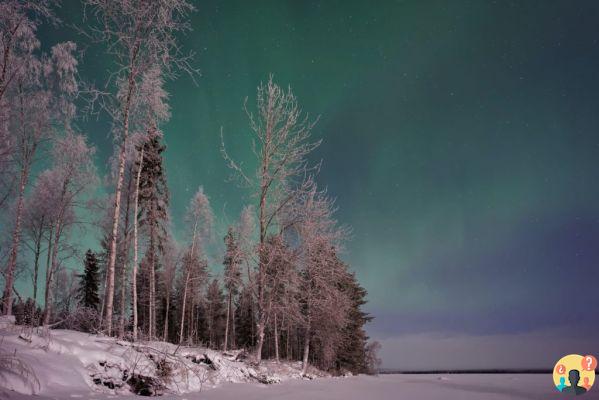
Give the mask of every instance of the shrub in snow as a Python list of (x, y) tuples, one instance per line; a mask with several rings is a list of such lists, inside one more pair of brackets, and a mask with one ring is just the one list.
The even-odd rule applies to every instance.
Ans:
[(131, 378), (127, 381), (133, 393), (143, 396), (158, 396), (163, 394), (165, 387), (156, 379), (151, 377), (134, 374)]
[(70, 329), (88, 333), (95, 333), (99, 331), (100, 327), (100, 317), (99, 313), (96, 309), (88, 307), (79, 307), (71, 314), (65, 320), (61, 328)]
[(0, 352), (0, 386), (23, 393), (30, 394), (36, 394), (40, 389), (41, 385), (36, 375), (30, 366), (18, 358), (16, 352), (12, 354), (4, 352)]
[(158, 361), (156, 367), (158, 377), (162, 380), (166, 382), (170, 381), (171, 378), (173, 373), (173, 368), (171, 364), (165, 359), (161, 359), (163, 360)]

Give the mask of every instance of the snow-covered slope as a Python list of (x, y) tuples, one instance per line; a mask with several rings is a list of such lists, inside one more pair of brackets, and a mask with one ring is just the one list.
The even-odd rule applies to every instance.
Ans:
[[(301, 363), (263, 362), (258, 368), (244, 361), (237, 361), (239, 352), (223, 353), (204, 348), (182, 347), (162, 342), (148, 342), (132, 343), (107, 337), (66, 330), (27, 330), (14, 326), (0, 330), (0, 394), (4, 391), (14, 391), (24, 394), (51, 394), (60, 398), (97, 392), (116, 394), (127, 394), (133, 392), (140, 394), (189, 393), (215, 387), (228, 382), (252, 382), (273, 383), (301, 377)], [(324, 375), (316, 371), (310, 371), (315, 375)]]

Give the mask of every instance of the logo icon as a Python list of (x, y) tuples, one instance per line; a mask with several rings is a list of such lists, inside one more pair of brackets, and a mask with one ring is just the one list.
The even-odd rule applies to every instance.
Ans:
[(595, 369), (597, 366), (597, 359), (591, 355), (584, 355), (571, 354), (561, 358), (556, 364), (553, 371), (553, 381), (556, 389), (561, 392), (576, 395), (584, 394), (590, 390), (594, 383), (595, 379)]

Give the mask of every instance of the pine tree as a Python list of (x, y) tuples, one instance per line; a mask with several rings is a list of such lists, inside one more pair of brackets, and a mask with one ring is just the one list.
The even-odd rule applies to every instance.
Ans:
[(166, 235), (166, 225), (168, 218), (168, 210), (169, 197), (163, 165), (162, 154), (166, 147), (161, 142), (162, 135), (157, 129), (149, 129), (147, 140), (143, 144), (144, 157), (141, 170), (139, 189), (140, 226), (145, 227), (149, 240), (148, 246), (145, 257), (147, 262), (148, 291), (148, 336), (152, 338), (156, 337), (156, 271), (158, 266), (159, 254), (162, 250)]
[(218, 279), (213, 279), (209, 286), (208, 286), (206, 298), (206, 316), (208, 325), (209, 341), (209, 345), (213, 348), (218, 348), (222, 337), (223, 327), (225, 316), (224, 296), (221, 288)]
[(85, 269), (83, 274), (79, 275), (80, 281), (80, 285), (78, 293), (79, 304), (83, 307), (89, 308), (97, 310), (100, 302), (98, 294), (99, 284), (99, 270), (98, 261), (95, 253), (89, 249), (86, 253), (84, 263)]
[[(343, 339), (337, 350), (337, 355), (335, 363), (337, 371), (342, 371), (347, 370), (353, 373), (368, 373), (369, 369), (367, 357), (367, 351), (368, 337), (363, 326), (374, 318), (362, 310), (362, 306), (366, 304), (367, 291), (360, 285), (356, 278), (354, 273), (347, 273), (345, 278), (340, 280), (339, 285), (341, 291), (345, 293), (351, 303), (348, 313), (347, 323), (343, 330)], [(337, 258), (337, 262), (344, 266), (345, 270), (349, 267)]]
[(248, 286), (244, 286), (241, 291), (235, 309), (236, 342), (239, 347), (248, 348), (255, 346), (255, 308), (252, 295), (251, 290)]
[(195, 333), (196, 341), (198, 343), (202, 343), (208, 347), (209, 341), (209, 331), (207, 313), (207, 305), (205, 299), (202, 297), (200, 297), (196, 305), (194, 305), (192, 310), (195, 315), (195, 317), (192, 329)]

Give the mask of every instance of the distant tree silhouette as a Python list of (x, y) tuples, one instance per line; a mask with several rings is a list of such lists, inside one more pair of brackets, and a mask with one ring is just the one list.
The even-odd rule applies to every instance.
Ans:
[(80, 284), (78, 292), (79, 305), (83, 307), (90, 308), (98, 311), (100, 300), (98, 295), (99, 285), (99, 270), (98, 261), (95, 253), (88, 249), (86, 253), (84, 262), (85, 268), (83, 274), (79, 275), (80, 279)]

